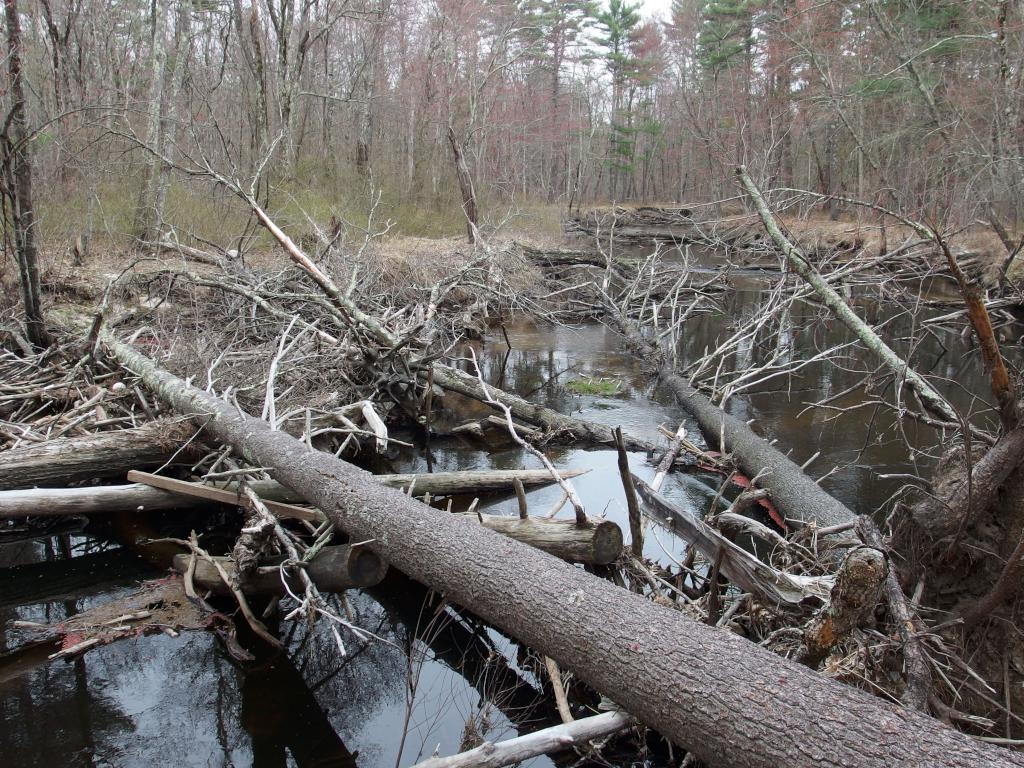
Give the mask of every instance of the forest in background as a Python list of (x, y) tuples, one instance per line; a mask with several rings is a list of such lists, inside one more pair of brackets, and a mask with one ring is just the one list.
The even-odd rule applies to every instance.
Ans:
[[(556, 231), (560, 212), (595, 202), (704, 204), (712, 216), (739, 206), (732, 168), (743, 163), (765, 188), (800, 188), (826, 196), (815, 204), (834, 217), (844, 212), (843, 196), (890, 208), (950, 230), (981, 219), (1012, 228), (1019, 222), (1024, 153), (1021, 10), (1018, 0), (878, 0), (867, 2), (792, 0), (674, 0), (667, 19), (647, 19), (627, 0), (592, 3), (585, 0), (150, 0), (20, 0), (22, 58), (40, 230), (45, 238), (136, 237), (146, 241), (174, 232), (212, 239), (224, 248), (244, 245), (248, 209), (209, 172), (249, 185), (263, 206), (296, 232), (352, 221), (364, 227), (371, 202), (405, 234), (455, 234), (463, 226), (457, 156), (481, 209), (481, 226), (493, 228), (521, 213), (538, 228)], [(4, 133), (5, 154), (13, 152), (9, 118)]]

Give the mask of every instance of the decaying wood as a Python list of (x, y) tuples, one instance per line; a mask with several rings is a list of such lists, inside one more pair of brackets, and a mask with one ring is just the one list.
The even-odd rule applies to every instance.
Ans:
[[(308, 575), (318, 589), (324, 592), (341, 592), (347, 589), (369, 587), (380, 583), (387, 571), (387, 565), (377, 554), (366, 548), (343, 545), (324, 547), (316, 557), (304, 566)], [(272, 559), (260, 564), (261, 568), (254, 573), (240, 576), (233, 560), (229, 557), (214, 557), (229, 577), (237, 580), (238, 585), (246, 595), (286, 595), (286, 591), (279, 568), (280, 562)], [(194, 583), (199, 587), (225, 595), (231, 594), (213, 564), (201, 559), (196, 561), (193, 577)], [(173, 565), (178, 572), (184, 573), (193, 557), (188, 554), (175, 555)], [(301, 593), (304, 587), (296, 575), (287, 575), (288, 583), (293, 593)]]
[(0, 490), (56, 485), (63, 486), (70, 483), (108, 477), (122, 477), (130, 468), (160, 466), (177, 455), (183, 462), (195, 458), (194, 454), (182, 448), (197, 432), (193, 426), (171, 421), (158, 421), (133, 429), (97, 433), (78, 437), (62, 438), (0, 452)]
[(1024, 756), (982, 744), (925, 716), (832, 681), (731, 634), (694, 622), (678, 611), (665, 608), (459, 516), (441, 512), (374, 483), (371, 476), (330, 455), (322, 453), (174, 377), (129, 346), (105, 336), (106, 349), (176, 411), (202, 420), (209, 434), (241, 452), (255, 466), (271, 466), (276, 480), (302, 493), (353, 538), (365, 542), (384, 559), (569, 669), (598, 691), (613, 697), (638, 719), (693, 752), (696, 757), (726, 768), (850, 766), (930, 766), (1024, 765)]
[(970, 279), (961, 268), (952, 252), (946, 239), (935, 232), (935, 237), (945, 257), (948, 266), (955, 278), (967, 309), (968, 318), (978, 340), (984, 367), (990, 378), (990, 387), (997, 404), (1003, 428), (1008, 431), (1014, 429), (1019, 421), (1019, 407), (1017, 401), (1016, 387), (1012, 384), (993, 328), (992, 321), (985, 304), (985, 297), (981, 288), (976, 281)]
[[(182, 495), (141, 483), (125, 485), (95, 486), (72, 488), (55, 488), (0, 491), (0, 519), (32, 516), (93, 515), (119, 512), (164, 510), (182, 508)], [(526, 487), (547, 485), (555, 482), (546, 470), (488, 470), (484, 471), (463, 471), (417, 474), (413, 473), (374, 475), (376, 481), (389, 487), (407, 489), (412, 485), (417, 493), (428, 493), (434, 497), (461, 494), (471, 495), (508, 490), (516, 478)], [(256, 480), (249, 483), (265, 501), (295, 504), (305, 502), (301, 496), (273, 481)], [(229, 493), (231, 498), (219, 495), (214, 501), (237, 504), (237, 485), (229, 484), (219, 490)], [(579, 476), (589, 470), (560, 469), (561, 476), (569, 478)]]
[(837, 573), (828, 604), (811, 619), (804, 631), (804, 645), (800, 660), (812, 667), (816, 667), (836, 644), (858, 626), (877, 605), (888, 571), (885, 555), (880, 551), (871, 547), (856, 547), (848, 552)]
[[(889, 610), (903, 645), (906, 685), (901, 700), (904, 705), (918, 711), (927, 712), (932, 672), (924, 653), (920, 634), (923, 628), (899, 582), (895, 568), (889, 567), (883, 586)], [(881, 534), (874, 522), (869, 518), (862, 516), (857, 520), (857, 531), (864, 543), (877, 550), (883, 550), (884, 546)]]

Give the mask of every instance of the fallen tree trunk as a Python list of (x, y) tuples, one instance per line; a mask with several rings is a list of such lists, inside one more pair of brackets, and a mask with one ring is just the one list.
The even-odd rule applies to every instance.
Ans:
[[(0, 491), (0, 519), (33, 516), (88, 515), (135, 511), (153, 511), (182, 508), (181, 495), (140, 483), (123, 485), (70, 488), (41, 488)], [(511, 489), (515, 478), (528, 487), (552, 484), (556, 482), (547, 470), (491, 470), (487, 471), (463, 471), (421, 474), (397, 474), (373, 475), (376, 481), (389, 487), (407, 489), (411, 486), (416, 494), (429, 494), (433, 497), (460, 494), (477, 494)], [(272, 502), (303, 503), (305, 498), (274, 481), (255, 480), (249, 483), (261, 498)], [(579, 476), (588, 470), (559, 470), (562, 476), (568, 478)], [(223, 488), (236, 496), (237, 485), (229, 484)]]
[[(557, 520), (542, 518), (496, 516), (479, 514), (475, 516), (483, 526), (572, 562), (595, 564), (607, 564), (617, 559), (622, 549), (622, 534), (617, 524), (607, 521), (580, 525), (574, 520)], [(236, 490), (227, 490), (134, 471), (129, 473), (129, 478), (180, 495), (232, 504), (244, 504)], [(264, 506), (277, 517), (322, 522), (325, 517), (321, 511), (263, 499)]]
[[(375, 586), (381, 582), (387, 571), (387, 565), (376, 553), (362, 546), (341, 545), (326, 547), (305, 566), (307, 574), (320, 591), (327, 592), (341, 592), (347, 589)], [(283, 596), (287, 594), (278, 567), (239, 576), (236, 563), (231, 557), (214, 557), (230, 578), (237, 578), (239, 586), (245, 594)], [(223, 595), (231, 596), (231, 590), (223, 581), (217, 568), (204, 558), (196, 558), (193, 580), (196, 585)], [(176, 571), (186, 573), (192, 554), (177, 554), (172, 562)], [(288, 575), (288, 586), (293, 594), (302, 594), (305, 588), (298, 575)], [(279, 564), (279, 560), (259, 564), (273, 567)]]
[(768, 490), (775, 505), (785, 516), (805, 522), (815, 522), (824, 527), (848, 523), (856, 518), (852, 511), (825, 491), (804, 472), (802, 468), (757, 434), (743, 421), (727, 413), (713, 404), (670, 368), (662, 367), (659, 379), (673, 392), (676, 399), (697, 422), (709, 445), (714, 445), (724, 453), (728, 453), (748, 477), (757, 477), (757, 485)]
[(747, 173), (745, 167), (741, 166), (736, 171), (742, 185), (753, 202), (768, 234), (783, 253), (790, 267), (808, 283), (832, 314), (851, 330), (858, 338), (893, 374), (898, 380), (902, 379), (928, 409), (949, 423), (960, 424), (960, 417), (944, 397), (904, 360), (864, 321), (854, 312), (846, 301), (821, 275), (801, 251), (790, 242), (782, 232), (761, 193)]
[(851, 510), (826, 492), (805, 473), (802, 468), (758, 435), (743, 421), (727, 413), (713, 404), (673, 370), (659, 347), (643, 336), (634, 324), (609, 303), (607, 314), (627, 340), (640, 354), (657, 365), (660, 379), (672, 392), (679, 403), (697, 422), (708, 444), (717, 447), (722, 453), (728, 453), (749, 478), (757, 477), (758, 486), (768, 490), (775, 505), (785, 516), (805, 522), (815, 522), (824, 528), (851, 522), (857, 517)]
[(193, 426), (169, 421), (156, 421), (138, 428), (98, 433), (79, 437), (63, 438), (17, 448), (0, 453), (0, 490), (56, 485), (63, 486), (73, 482), (123, 475), (128, 468), (161, 466), (177, 453), (184, 459), (194, 458), (194, 453), (182, 451), (182, 447), (195, 433)]
[(717, 631), (487, 529), (462, 516), (448, 514), (418, 503), (398, 491), (379, 487), (369, 474), (308, 446), (169, 374), (129, 346), (105, 336), (108, 350), (176, 411), (202, 419), (208, 433), (241, 451), (254, 465), (272, 467), (276, 480), (301, 491), (339, 526), (395, 566), (571, 670), (598, 691), (612, 697), (643, 722), (693, 752), (697, 758), (725, 768), (851, 766), (1024, 766), (1024, 756), (980, 743), (917, 712), (903, 709), (824, 677), (727, 632)]

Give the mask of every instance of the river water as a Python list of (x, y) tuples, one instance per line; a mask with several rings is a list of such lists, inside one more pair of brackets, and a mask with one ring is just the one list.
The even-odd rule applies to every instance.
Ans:
[[(515, 643), (467, 615), (425, 600), (426, 591), (396, 577), (380, 588), (348, 595), (357, 623), (381, 638), (367, 643), (347, 637), (348, 656), (341, 658), (326, 632), (285, 625), (289, 655), (247, 664), (233, 663), (211, 633), (140, 637), (99, 648), (69, 662), (43, 663), (49, 647), (12, 653), (29, 635), (8, 625), (11, 620), (53, 622), (127, 593), (138, 580), (162, 572), (114, 544), (111, 528), (94, 528), (79, 533), (0, 545), (0, 672), (0, 759), (4, 766), (76, 765), (133, 766), (162, 762), (193, 766), (408, 766), (433, 753), (452, 754), (477, 734), (493, 741), (557, 722), (550, 700), (542, 692), (537, 666)], [(860, 513), (877, 514), (912, 475), (927, 475), (934, 462), (932, 430), (898, 425), (885, 409), (870, 408), (844, 412), (806, 409), (807, 404), (844, 391), (860, 380), (863, 361), (854, 358), (841, 365), (817, 364), (771, 382), (759, 393), (732, 397), (727, 407), (788, 448), (799, 464), (817, 454), (808, 469), (831, 493)], [(685, 415), (603, 326), (549, 327), (519, 321), (500, 333), (474, 346), (487, 380), (551, 406), (659, 442), (658, 424), (674, 429)], [(514, 444), (487, 447), (467, 440), (433, 438), (429, 445), (397, 452), (380, 466), (381, 471), (433, 471), (540, 466)], [(944, 388), (958, 407), (977, 409), (988, 388), (975, 352), (955, 331), (933, 330), (913, 347), (917, 368), (945, 378)], [(679, 346), (681, 364), (691, 362), (754, 315), (773, 278), (733, 276), (715, 311), (689, 320)], [(590, 515), (605, 515), (629, 531), (614, 452), (551, 446), (546, 451), (557, 466), (591, 470), (574, 481)], [(796, 305), (771, 343), (756, 340), (735, 362), (748, 365), (769, 357), (780, 332), (796, 356), (847, 341), (849, 334), (812, 304)], [(948, 310), (925, 311), (915, 319), (863, 291), (857, 308), (873, 322), (887, 320), (886, 333), (904, 351), (922, 319)], [(664, 495), (703, 515), (714, 498), (722, 478), (703, 472), (670, 475)], [(667, 532), (657, 531), (646, 540), (646, 555), (666, 563), (681, 556), (685, 548)], [(589, 378), (614, 380), (619, 391), (606, 395), (573, 395), (566, 383)], [(544, 515), (562, 496), (555, 486), (527, 492), (531, 512)], [(487, 511), (514, 514), (514, 498), (494, 497), (482, 500)], [(1018, 362), (1020, 329), (1008, 327), (1007, 357)], [(151, 523), (160, 529), (182, 528), (182, 518), (166, 514)], [(631, 465), (643, 477), (654, 474), (644, 455), (632, 454)], [(835, 401), (844, 408), (864, 401), (858, 389)], [(612, 763), (635, 764), (637, 757), (612, 757)], [(529, 766), (551, 765), (550, 758), (537, 758)], [(449, 401), (438, 418), (454, 410)]]

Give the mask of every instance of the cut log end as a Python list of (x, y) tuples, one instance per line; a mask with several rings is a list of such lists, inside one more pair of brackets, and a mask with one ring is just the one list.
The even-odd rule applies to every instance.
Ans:
[(542, 550), (569, 562), (602, 565), (610, 564), (618, 558), (623, 548), (623, 535), (619, 525), (610, 521), (592, 521), (587, 527), (578, 527), (575, 520), (529, 517), (525, 518), (489, 515), (482, 515), (480, 520), (485, 527)]
[(602, 565), (609, 564), (617, 560), (623, 549), (623, 536), (621, 528), (615, 523), (608, 521), (602, 521), (594, 527), (593, 540), (594, 564)]
[(380, 583), (387, 573), (388, 565), (381, 557), (366, 547), (347, 547), (348, 555), (344, 566), (348, 576), (355, 587), (367, 587), (374, 586)]

